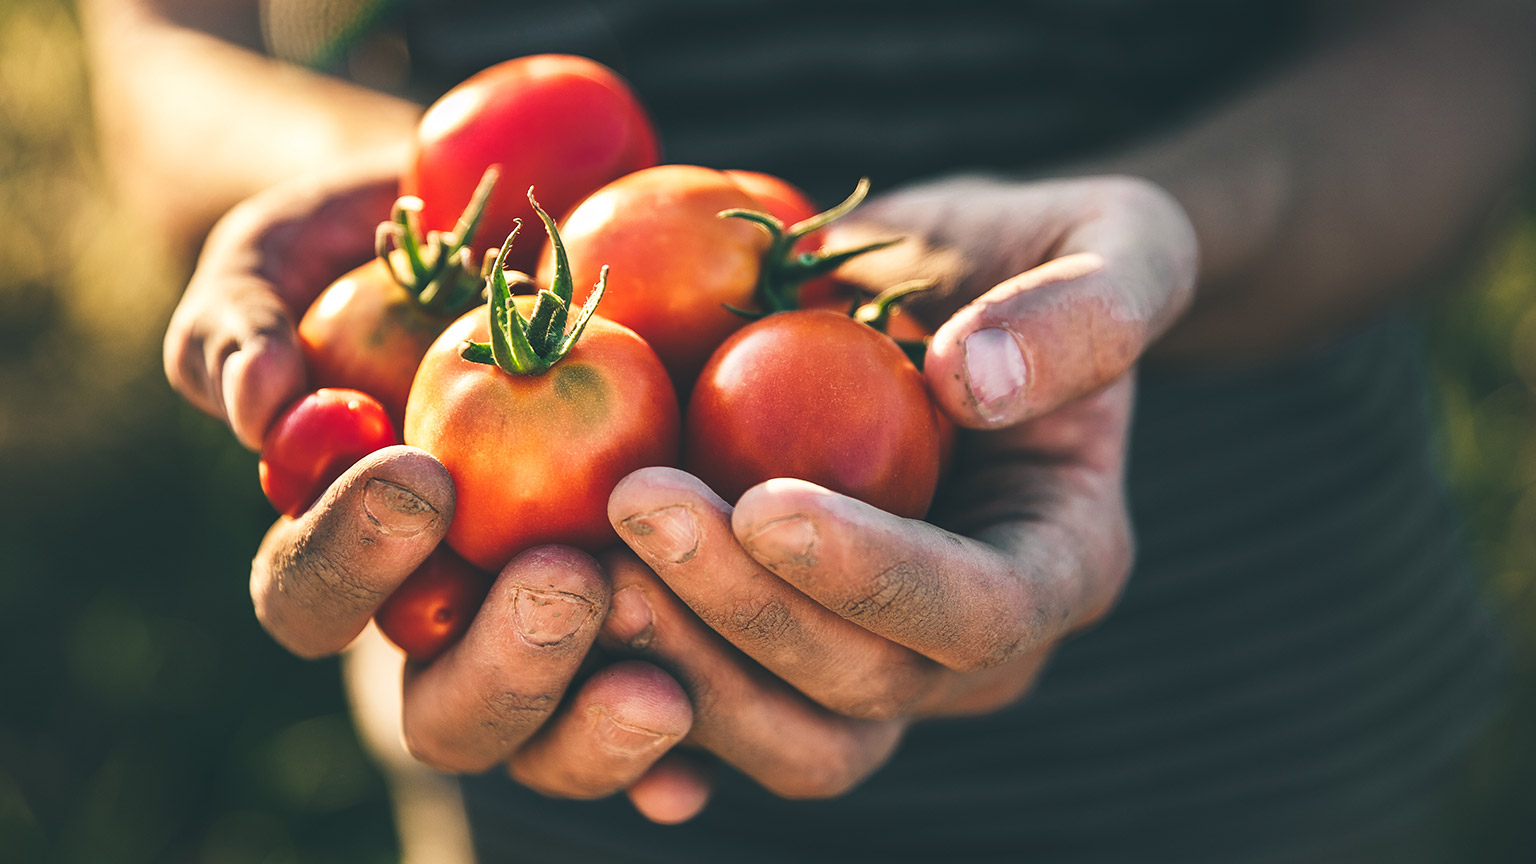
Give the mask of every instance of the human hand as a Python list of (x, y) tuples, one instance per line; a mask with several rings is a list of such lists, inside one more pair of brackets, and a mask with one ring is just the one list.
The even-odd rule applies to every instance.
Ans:
[[(609, 581), (591, 557), (568, 547), (544, 546), (519, 554), (499, 574), (464, 637), (431, 662), (406, 664), (404, 679), (364, 685), (401, 689), (401, 731), (410, 754), (429, 766), (448, 773), (481, 772), (505, 764), (515, 779), (546, 794), (577, 798), (601, 797), (627, 789), (640, 812), (659, 821), (677, 821), (703, 805), (699, 786), (686, 762), (665, 758), (669, 749), (689, 731), (692, 714), (685, 694), (673, 679), (652, 664), (630, 661), (596, 667), (589, 652), (609, 606)], [(251, 588), (257, 616), (274, 639), (299, 656), (322, 657), (340, 652), (362, 632), (377, 609), (438, 544), (453, 516), (453, 487), (443, 466), (420, 450), (398, 445), (361, 459), (302, 516), (277, 520), (253, 560)]]
[(801, 480), (771, 480), (746, 492), (734, 509), (686, 472), (647, 468), (623, 480), (610, 499), (610, 516), (621, 536), (645, 561), (609, 562), (615, 595), (605, 635), (617, 648), (660, 664), (684, 684), (693, 702), (694, 724), (690, 740), (785, 797), (830, 797), (846, 792), (886, 762), (908, 723), (922, 718), (991, 712), (1012, 703), (1028, 692), (1059, 639), (1105, 616), (1126, 581), (1133, 544), (1121, 486), (1133, 381), (1126, 376), (1111, 386), (1035, 420), (969, 441), (932, 517), (945, 527), (889, 514)]
[(928, 352), (926, 371), (937, 400), (969, 431), (929, 522), (902, 519), (803, 481), (773, 479), (746, 492), (733, 508), (687, 473), (651, 468), (626, 477), (610, 498), (610, 520), (645, 563), (613, 564), (615, 595), (606, 637), (671, 670), (695, 700), (693, 741), (783, 796), (841, 795), (889, 759), (906, 724), (925, 717), (994, 711), (1025, 695), (1059, 640), (1107, 615), (1128, 576), (1133, 543), (1121, 484), (1133, 389), (1131, 369), (1149, 341), (1174, 321), (1192, 291), (1196, 259), (1193, 236), (1177, 205), (1154, 187), (1124, 178), (1040, 184), (999, 184), (967, 179), (919, 187), (869, 204), (836, 245), (893, 233), (909, 233), (907, 247), (870, 255), (857, 274), (876, 287), (919, 276), (941, 283), (941, 315), (970, 299), (940, 327)]
[(1031, 182), (961, 177), (914, 186), (875, 198), (829, 228), (828, 248), (849, 248), (874, 239), (900, 236), (904, 242), (854, 258), (839, 271), (839, 277), (875, 291), (913, 278), (935, 282), (937, 290), (913, 297), (907, 304), (924, 319), (939, 323), (928, 350), (924, 370), (936, 402), (962, 427), (993, 430), (1051, 412), (1122, 377), (1191, 304), (1199, 257), (1193, 229), (1178, 203), (1158, 186), (1132, 177), (1106, 176)]
[(255, 450), (276, 415), (305, 391), (308, 378), (295, 324), (316, 296), (335, 278), (374, 256), (376, 226), (388, 217), (397, 191), (398, 169), (390, 162), (362, 162), (340, 173), (282, 183), (245, 200), (227, 213), (211, 230), (190, 281), (166, 331), (163, 359), (168, 380), (191, 404), (227, 423), (242, 443)]
[[(417, 758), (444, 771), (481, 771), (504, 762), (520, 780), (549, 794), (592, 798), (630, 787), (638, 808), (656, 820), (671, 821), (692, 807), (690, 775), (683, 762), (658, 761), (689, 726), (690, 708), (678, 684), (652, 665), (628, 662), (597, 670), (568, 694), (608, 607), (609, 583), (589, 557), (570, 549), (543, 547), (518, 556), (499, 574), (477, 618), (460, 642), (431, 663), (408, 665), (403, 694), (404, 735)], [(293, 324), (298, 315), (331, 280), (373, 254), (374, 231), (395, 198), (395, 170), (383, 165), (358, 165), (342, 176), (275, 187), (238, 206), (215, 227), (165, 339), (167, 376), (190, 401), (228, 423), (245, 445), (256, 448), (275, 415), (305, 389), (307, 375)], [(355, 464), (302, 516), (277, 520), (252, 561), (251, 591), (258, 618), (275, 640), (300, 657), (324, 657), (340, 652), (361, 633), (379, 606), (440, 543), (454, 512), (454, 486), (442, 465), (421, 450), (400, 446), (379, 451)]]

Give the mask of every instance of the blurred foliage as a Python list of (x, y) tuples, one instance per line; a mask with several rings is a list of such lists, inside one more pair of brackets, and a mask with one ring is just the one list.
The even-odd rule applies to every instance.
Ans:
[[(7, 0), (0, 4), (0, 211), (9, 215), (0, 239), (0, 625), (0, 862), (268, 864), (391, 861), (396, 853), (382, 782), (352, 737), (335, 662), (299, 663), (274, 646), (255, 625), (242, 575), (271, 513), (255, 483), (255, 460), (216, 424), (183, 405), (163, 383), (158, 346), (181, 275), (106, 195), (96, 160), (76, 23), (65, 0)], [(1536, 739), (1536, 487), (1536, 213), (1526, 195), (1522, 211), (1466, 288), (1436, 306), (1434, 344), (1451, 478), (1466, 508), (1468, 533), (1510, 625), (1517, 698), (1456, 790), (1466, 845), (1482, 861), (1516, 861), (1536, 847)]]
[(274, 645), (256, 625), (243, 575), (272, 513), (257, 487), (255, 461), (215, 422), (184, 406), (163, 381), (158, 346), (182, 279), (159, 248), (110, 200), (97, 163), (77, 23), (63, 0), (0, 1), (0, 210), (9, 216), (0, 237), (0, 496), (0, 652), (5, 669), (0, 697), (0, 863), (305, 864), (395, 861), (395, 838), (382, 782), (352, 734), (335, 661), (300, 663)]
[(1511, 697), (1502, 716), (1483, 742), (1466, 773), (1454, 787), (1462, 848), (1475, 851), (1478, 861), (1527, 861), (1536, 847), (1536, 701), (1536, 190), (1526, 189), (1514, 205), (1516, 211), (1482, 263), (1466, 279), (1463, 287), (1435, 303), (1432, 348), (1437, 389), (1441, 404), (1443, 449), (1450, 479), (1465, 514), (1465, 529), (1474, 554), (1486, 573), (1493, 604), (1505, 620), (1510, 647)]

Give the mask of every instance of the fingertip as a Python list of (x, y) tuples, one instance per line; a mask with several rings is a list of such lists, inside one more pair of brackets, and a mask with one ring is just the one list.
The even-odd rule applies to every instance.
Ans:
[(673, 751), (664, 756), (645, 774), (628, 789), (627, 794), (632, 804), (641, 815), (653, 822), (664, 825), (680, 824), (697, 816), (708, 803), (713, 783), (710, 772), (693, 757)]
[(656, 665), (639, 660), (624, 660), (603, 668), (590, 678), (584, 688), (584, 698), (602, 706), (619, 730), (642, 729), (652, 735), (675, 739), (685, 737), (691, 729), (694, 717), (692, 706), (684, 689), (672, 676)]
[(427, 558), (446, 532), (454, 507), (452, 484), (440, 463), (422, 451), (400, 445), (369, 454), (342, 475), (316, 504), (297, 519), (279, 519), (263, 541), (252, 564), (250, 590), (258, 620), (278, 642), (301, 657), (323, 657), (339, 652), (360, 632), (381, 603)]
[(307, 386), (307, 376), (304, 358), (291, 333), (285, 338), (259, 335), (247, 340), (225, 359), (221, 377), (221, 393), (225, 416), (238, 439), (250, 449), (259, 450), (267, 430), (280, 412), (303, 394)]
[(623, 522), (640, 512), (679, 504), (686, 501), (699, 501), (711, 504), (721, 511), (729, 511), (731, 506), (695, 476), (679, 469), (659, 466), (639, 469), (621, 479), (609, 496), (608, 515), (611, 524), (622, 532)]
[(520, 584), (531, 585), (536, 583), (563, 584), (601, 584), (606, 592), (608, 581), (597, 561), (593, 556), (574, 547), (554, 544), (548, 544), (529, 548), (517, 554), (501, 569), (501, 574)]
[[(403, 519), (409, 525), (425, 516), (436, 515), (431, 523), (445, 532), (453, 517), (456, 501), (453, 481), (445, 466), (428, 452), (406, 445), (396, 445), (376, 451), (360, 460), (337, 485), (343, 490), (350, 484), (365, 483), (363, 500), (375, 522)], [(381, 488), (378, 484), (385, 484), (397, 491)], [(384, 510), (376, 510), (375, 504), (383, 506)]]
[(1027, 413), (1027, 398), (1034, 371), (1024, 342), (1011, 328), (981, 320), (975, 316), (955, 317), (941, 326), (930, 343), (924, 363), (924, 373), (935, 401), (946, 415), (958, 425), (968, 428), (985, 430), (1005, 427), (1024, 419)]
[(850, 508), (873, 508), (868, 505), (808, 481), (794, 478), (774, 478), (751, 487), (743, 494), (731, 516), (732, 531), (743, 544), (770, 528), (783, 526), (790, 520), (805, 520), (817, 514), (835, 511), (841, 516), (850, 515)]

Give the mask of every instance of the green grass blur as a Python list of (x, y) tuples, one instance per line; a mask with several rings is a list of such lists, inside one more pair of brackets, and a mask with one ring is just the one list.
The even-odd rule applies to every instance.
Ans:
[[(6, 0), (0, 4), (0, 409), (0, 833), (0, 862), (283, 864), (392, 861), (396, 856), (383, 785), (351, 734), (335, 663), (294, 661), (262, 634), (252, 614), (244, 582), (251, 554), (272, 514), (257, 489), (254, 457), (170, 392), (160, 371), (159, 341), (180, 283), (175, 267), (110, 198), (97, 160), (76, 22), (65, 0)], [(1467, 532), (1509, 626), (1517, 688), (1511, 710), (1485, 741), (1471, 769), (1452, 786), (1467, 861), (1517, 861), (1536, 845), (1536, 649), (1536, 207), (1526, 194), (1513, 221), (1460, 289), (1433, 306), (1436, 368), (1443, 407), (1446, 464), (1465, 509)]]
[(256, 460), (215, 423), (183, 405), (164, 382), (158, 346), (181, 280), (160, 247), (111, 201), (97, 159), (77, 23), (64, 0), (3, 0), (0, 4), (0, 393), (0, 725), (0, 863), (295, 864), (391, 862), (398, 858), (382, 782), (356, 741), (345, 711), (337, 662), (298, 662), (265, 637), (254, 619), (245, 582), (251, 554), (273, 516), (256, 483)]

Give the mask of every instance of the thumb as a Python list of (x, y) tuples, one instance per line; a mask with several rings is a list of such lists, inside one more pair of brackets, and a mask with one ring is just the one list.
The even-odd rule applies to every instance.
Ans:
[(924, 370), (935, 398), (949, 416), (962, 426), (980, 429), (1004, 427), (1033, 418), (1096, 391), (1123, 376), (1187, 306), (1193, 292), (1198, 259), (1192, 227), (1174, 199), (1153, 185), (1128, 179), (1112, 198), (1103, 197), (1064, 233), (1048, 261), (1001, 282), (959, 310), (937, 330), (928, 348)]

